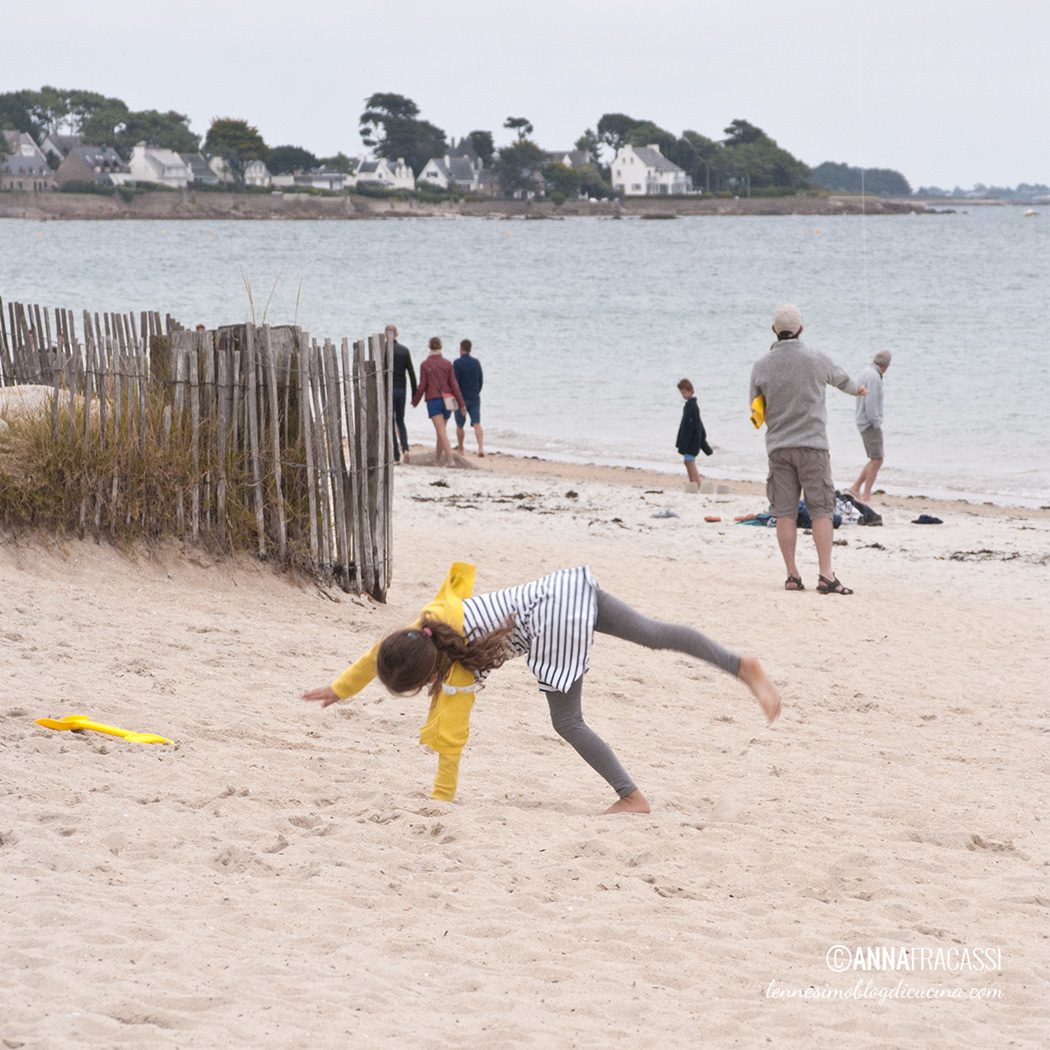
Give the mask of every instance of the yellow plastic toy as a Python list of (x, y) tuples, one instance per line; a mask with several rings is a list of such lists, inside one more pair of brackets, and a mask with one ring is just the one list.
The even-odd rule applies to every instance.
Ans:
[(761, 428), (765, 421), (765, 400), (763, 395), (759, 393), (751, 403), (751, 410), (750, 419), (756, 429)]
[(136, 732), (92, 721), (85, 716), (75, 715), (69, 715), (59, 719), (43, 718), (35, 720), (35, 724), (54, 730), (89, 730), (122, 738), (130, 742), (145, 744), (169, 744), (173, 742), (156, 734)]

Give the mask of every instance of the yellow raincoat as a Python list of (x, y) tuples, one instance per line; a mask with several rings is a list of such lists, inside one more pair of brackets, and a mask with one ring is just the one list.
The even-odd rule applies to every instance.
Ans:
[[(470, 714), (474, 701), (474, 674), (455, 661), (446, 677), (442, 690), (430, 705), (427, 719), (420, 731), (420, 743), (439, 753), (438, 768), (431, 798), (452, 801), (456, 791), (460, 755), (468, 739)], [(433, 599), (423, 608), (413, 627), (420, 627), (425, 614), (450, 625), (462, 635), (464, 621), (463, 600), (472, 595), (477, 567), (470, 563), (454, 562)], [(342, 699), (355, 695), (375, 678), (379, 642), (368, 652), (358, 659), (332, 683), (332, 690)]]

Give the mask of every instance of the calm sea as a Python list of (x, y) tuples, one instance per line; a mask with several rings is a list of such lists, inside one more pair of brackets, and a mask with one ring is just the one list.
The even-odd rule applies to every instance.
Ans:
[[(250, 316), (245, 280), (251, 284), (257, 318), (300, 323), (317, 337), (363, 336), (393, 321), (419, 363), (429, 336), (440, 335), (448, 348), (469, 336), (485, 369), (483, 419), (490, 448), (582, 461), (641, 465), (682, 471), (673, 445), (682, 405), (675, 383), (684, 375), (694, 382), (715, 456), (700, 466), (711, 477), (762, 478), (766, 468), (761, 435), (747, 421), (750, 365), (771, 345), (770, 311), (783, 300), (798, 303), (806, 319), (806, 339), (855, 374), (880, 347), (895, 354), (885, 382), (887, 459), (880, 480), (889, 491), (1050, 504), (1047, 359), (1050, 348), (1050, 210), (1029, 218), (1018, 208), (984, 207), (953, 215), (882, 217), (704, 217), (659, 221), (576, 219), (562, 221), (420, 220), (357, 222), (0, 222), (0, 296), (73, 308), (169, 311), (188, 325), (240, 321)], [(853, 423), (854, 399), (828, 390), (829, 423), (837, 482), (851, 482), (865, 457)], [(430, 442), (432, 431), (422, 408), (409, 412), (412, 438)]]

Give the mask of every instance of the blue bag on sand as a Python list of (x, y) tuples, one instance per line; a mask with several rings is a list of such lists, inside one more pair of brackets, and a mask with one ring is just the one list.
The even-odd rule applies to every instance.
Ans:
[[(808, 529), (812, 530), (812, 521), (803, 498), (799, 504), (797, 519), (797, 524), (799, 528)], [(840, 512), (836, 509), (833, 513), (832, 522), (835, 529), (839, 528), (842, 522), (842, 517)]]

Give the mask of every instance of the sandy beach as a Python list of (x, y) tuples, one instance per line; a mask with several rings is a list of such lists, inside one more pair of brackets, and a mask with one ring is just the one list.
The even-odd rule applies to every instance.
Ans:
[[(3, 1047), (761, 1047), (1046, 1047), (1050, 958), (1047, 824), (1050, 512), (912, 499), (879, 500), (885, 526), (837, 531), (836, 570), (855, 596), (818, 596), (812, 542), (800, 536), (806, 593), (786, 593), (773, 530), (734, 524), (733, 517), (766, 508), (759, 485), (723, 483), (689, 494), (677, 476), (489, 456), (472, 471), (399, 466), (395, 500), (395, 575), (386, 606), (281, 576), (248, 559), (220, 562), (194, 549), (128, 550), (28, 536), (0, 539), (0, 926)], [(477, 704), (455, 804), (426, 799), (436, 760), (416, 743), (426, 700), (388, 697), (378, 685), (325, 712), (298, 699), (302, 689), (326, 684), (377, 637), (413, 618), (454, 559), (477, 562), (479, 591), (511, 585), (563, 566), (588, 563), (602, 587), (652, 616), (689, 623), (763, 662), (783, 692), (784, 716), (770, 729), (740, 683), (681, 657), (598, 637), (584, 691), (584, 714), (616, 750), (654, 806), (650, 816), (599, 817), (612, 792), (552, 731), (544, 702), (522, 660), (495, 672)], [(902, 946), (942, 966), (920, 972), (829, 968), (828, 949)], [(56, 733), (33, 719), (69, 714), (167, 736), (173, 745), (137, 745), (92, 733)], [(980, 955), (984, 969), (948, 967), (965, 950)], [(944, 519), (940, 527), (910, 524), (923, 511)]]

